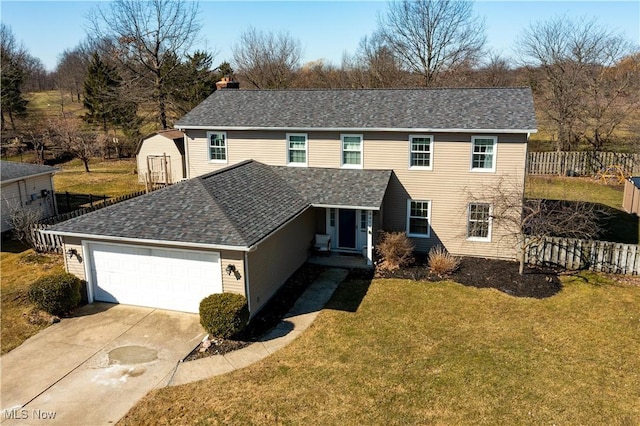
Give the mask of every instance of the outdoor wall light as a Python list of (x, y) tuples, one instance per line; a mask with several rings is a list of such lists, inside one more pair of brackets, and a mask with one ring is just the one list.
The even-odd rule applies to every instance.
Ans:
[(65, 253), (69, 258), (70, 259), (75, 256), (78, 261), (78, 262), (82, 263), (82, 258), (78, 252), (75, 248), (69, 248), (71, 249), (67, 249)]
[(225, 270), (228, 274), (229, 275), (236, 272), (236, 268), (235, 265), (231, 264), (228, 264)]

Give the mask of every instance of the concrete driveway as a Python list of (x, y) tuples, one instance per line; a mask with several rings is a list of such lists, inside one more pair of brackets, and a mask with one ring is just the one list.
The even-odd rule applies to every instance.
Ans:
[(87, 425), (114, 424), (141, 398), (153, 388), (166, 386), (178, 362), (194, 348), (204, 335), (198, 315), (131, 306), (97, 303), (81, 308), (75, 317), (63, 320), (42, 331), (0, 358), (2, 424), (44, 424)]

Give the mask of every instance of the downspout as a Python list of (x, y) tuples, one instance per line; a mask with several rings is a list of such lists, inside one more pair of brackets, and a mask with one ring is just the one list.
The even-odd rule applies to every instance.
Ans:
[(189, 161), (188, 140), (188, 135), (181, 129), (180, 129), (184, 134), (183, 138), (185, 153), (185, 164), (186, 170), (185, 177), (186, 179), (190, 179), (190, 168)]
[(245, 287), (245, 292), (247, 300), (249, 312), (250, 312), (250, 318), (254, 317), (253, 316), (253, 312), (251, 308), (252, 303), (250, 294), (249, 275), (248, 252), (244, 252), (244, 265)]

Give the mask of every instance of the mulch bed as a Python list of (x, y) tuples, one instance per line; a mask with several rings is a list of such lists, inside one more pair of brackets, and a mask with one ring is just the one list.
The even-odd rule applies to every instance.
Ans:
[(298, 299), (311, 283), (315, 281), (326, 268), (322, 266), (307, 264), (303, 264), (287, 281), (270, 300), (250, 322), (241, 334), (232, 339), (212, 339), (210, 348), (200, 353), (200, 345), (186, 357), (184, 361), (189, 361), (215, 355), (222, 355), (243, 348), (256, 341), (276, 326), (290, 310)]
[(513, 296), (520, 297), (544, 298), (552, 296), (559, 292), (562, 287), (558, 275), (558, 271), (550, 268), (526, 267), (523, 276), (518, 273), (519, 264), (513, 261), (467, 257), (461, 257), (460, 268), (450, 275), (442, 276), (432, 274), (429, 270), (424, 259), (417, 259), (415, 265), (394, 271), (377, 271), (376, 276), (387, 278), (400, 278), (429, 281), (451, 280), (467, 286), (471, 286), (479, 288), (493, 288)]

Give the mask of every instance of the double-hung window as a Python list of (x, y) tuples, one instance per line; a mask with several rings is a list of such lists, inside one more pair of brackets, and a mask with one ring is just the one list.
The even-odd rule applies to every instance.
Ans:
[(287, 164), (291, 166), (307, 166), (307, 134), (286, 134), (287, 142)]
[(469, 203), (468, 209), (467, 238), (471, 240), (484, 241), (490, 241), (491, 233), (491, 205), (486, 203)]
[(363, 139), (362, 135), (341, 135), (341, 146), (342, 144), (341, 153), (341, 164), (343, 168), (363, 168)]
[(430, 220), (431, 202), (422, 200), (407, 200), (407, 235), (413, 237), (430, 237)]
[(415, 169), (430, 170), (432, 169), (433, 151), (432, 147), (433, 143), (433, 136), (409, 135), (410, 149), (410, 168)]
[(472, 139), (472, 150), (471, 169), (472, 171), (491, 172), (495, 172), (496, 159), (497, 141), (497, 137), (478, 137), (474, 136)]
[(220, 162), (227, 163), (227, 140), (225, 132), (207, 132), (208, 148), (208, 154), (210, 162)]

